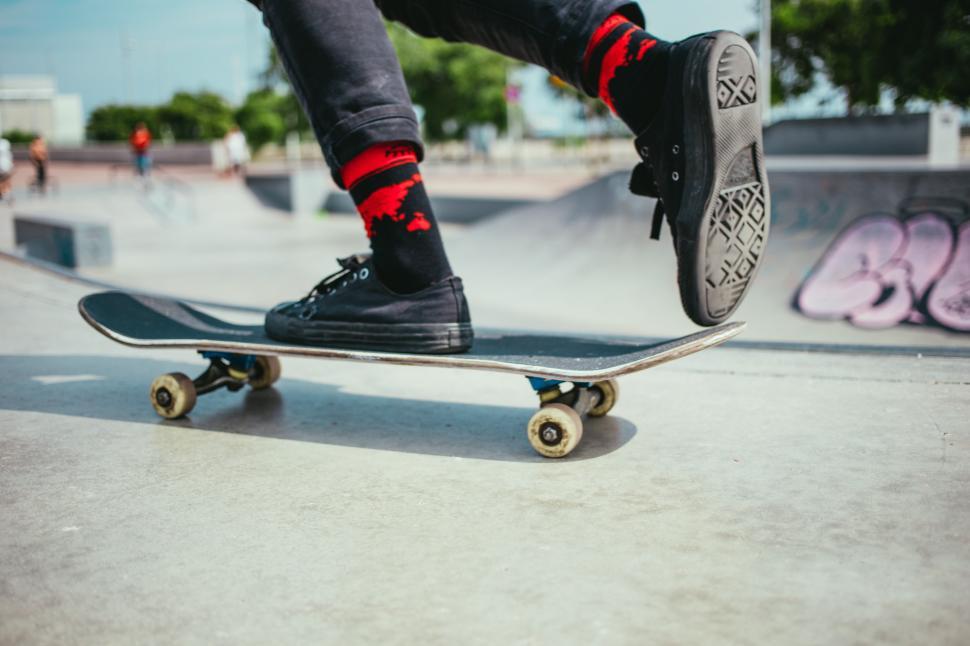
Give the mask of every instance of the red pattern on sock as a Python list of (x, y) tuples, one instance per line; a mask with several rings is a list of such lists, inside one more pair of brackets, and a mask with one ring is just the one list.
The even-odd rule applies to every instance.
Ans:
[(602, 41), (616, 30), (620, 29), (624, 30), (622, 36), (610, 46), (603, 56), (598, 77), (597, 92), (600, 99), (616, 114), (615, 102), (609, 88), (609, 84), (614, 78), (618, 68), (627, 66), (635, 60), (642, 60), (646, 53), (658, 43), (655, 39), (647, 39), (640, 43), (639, 48), (635, 56), (629, 54), (628, 51), (633, 34), (641, 28), (621, 14), (615, 13), (607, 18), (594, 32), (587, 47), (584, 57), (584, 66), (588, 66), (596, 49)]
[(625, 23), (635, 26), (634, 23), (620, 13), (613, 13), (595, 30), (589, 42), (584, 55), (584, 65), (588, 62), (593, 52), (603, 39), (607, 37), (615, 28)]
[(392, 167), (407, 163), (417, 163), (417, 156), (414, 148), (409, 142), (391, 142), (377, 144), (368, 148), (359, 154), (341, 168), (341, 178), (345, 186), (349, 189), (367, 177)]
[(638, 61), (642, 60), (646, 53), (655, 46), (656, 46), (658, 41), (654, 39), (649, 39), (643, 41), (640, 45), (636, 58)]
[(635, 28), (631, 27), (608, 49), (603, 58), (599, 76), (598, 89), (598, 95), (615, 114), (616, 112), (614, 101), (608, 86), (615, 76), (617, 68), (629, 64), (627, 52)]
[[(416, 172), (411, 178), (402, 182), (382, 187), (375, 191), (356, 207), (364, 222), (367, 237), (371, 239), (374, 235), (374, 221), (386, 217), (393, 221), (400, 221), (405, 219), (407, 215), (400, 210), (412, 187), (422, 182), (422, 176)], [(415, 219), (407, 225), (407, 231), (428, 230), (432, 227), (423, 214), (414, 213)], [(419, 224), (414, 223), (420, 220)]]
[(414, 218), (406, 226), (408, 232), (423, 231), (427, 231), (431, 229), (431, 223), (426, 218), (425, 214), (421, 212), (414, 212)]

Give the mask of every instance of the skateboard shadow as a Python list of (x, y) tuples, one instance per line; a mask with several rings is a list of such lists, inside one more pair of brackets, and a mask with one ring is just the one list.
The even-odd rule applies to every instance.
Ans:
[[(27, 411), (170, 427), (173, 433), (182, 428), (399, 452), (492, 460), (556, 463), (538, 456), (525, 439), (525, 424), (535, 409), (528, 408), (392, 398), (348, 392), (333, 384), (284, 378), (273, 388), (259, 392), (248, 389), (234, 393), (222, 390), (203, 396), (187, 419), (164, 421), (154, 413), (148, 399), (148, 386), (157, 375), (175, 370), (195, 375), (201, 365), (129, 357), (0, 355), (0, 410)], [(632, 422), (610, 416), (587, 421), (583, 442), (568, 460), (590, 459), (609, 454), (627, 443), (637, 432)]]

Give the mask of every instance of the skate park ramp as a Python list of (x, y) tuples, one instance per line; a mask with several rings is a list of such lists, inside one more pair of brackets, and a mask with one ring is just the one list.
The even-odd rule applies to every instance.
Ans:
[[(832, 169), (780, 168), (769, 159), (773, 224), (765, 262), (747, 298), (733, 318), (750, 323), (738, 343), (803, 348), (890, 349), (928, 353), (970, 354), (970, 335), (966, 328), (970, 282), (968, 206), (970, 202), (970, 169), (889, 168), (861, 170), (843, 162)], [(653, 201), (628, 193), (626, 172), (618, 171), (596, 178), (555, 198), (515, 208), (469, 226), (443, 222), (441, 228), (454, 269), (464, 280), (475, 323), (480, 326), (652, 337), (681, 336), (697, 329), (680, 307), (671, 237), (666, 229), (658, 243), (648, 238)], [(165, 190), (148, 193), (119, 185), (73, 189), (43, 200), (21, 200), (14, 209), (0, 209), (0, 249), (15, 252), (10, 219), (18, 212), (92, 217), (110, 223), (115, 251), (112, 267), (87, 269), (82, 274), (103, 284), (206, 302), (233, 303), (261, 310), (298, 295), (334, 268), (333, 258), (367, 248), (357, 216), (294, 218), (261, 204), (241, 183), (192, 178), (181, 200), (169, 200)], [(451, 177), (442, 177), (438, 184), (454, 188)]]
[[(746, 299), (733, 318), (750, 322), (744, 341), (763, 345), (836, 346), (863, 349), (893, 349), (962, 354), (970, 351), (970, 170), (892, 169), (770, 170), (772, 197), (772, 231), (762, 269)], [(683, 313), (676, 284), (676, 268), (669, 230), (665, 229), (660, 243), (648, 239), (654, 201), (629, 194), (626, 173), (615, 171), (555, 200), (510, 211), (475, 227), (449, 246), (456, 271), (464, 277), (476, 322), (488, 325), (513, 322), (526, 327), (555, 327), (651, 336), (677, 336), (696, 327)]]

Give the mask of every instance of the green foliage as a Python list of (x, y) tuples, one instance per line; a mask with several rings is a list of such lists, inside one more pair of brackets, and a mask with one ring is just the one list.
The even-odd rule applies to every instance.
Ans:
[(151, 132), (157, 136), (164, 130), (170, 131), (178, 141), (207, 141), (223, 137), (233, 123), (233, 111), (227, 102), (219, 95), (209, 92), (189, 93), (181, 92), (174, 95), (170, 101), (160, 106), (110, 105), (102, 106), (92, 111), (87, 124), (87, 138), (96, 141), (126, 141), (137, 122), (145, 122)]
[[(506, 108), (504, 96), (507, 71), (513, 63), (506, 58), (482, 48), (417, 37), (400, 25), (388, 23), (388, 33), (397, 51), (413, 102), (425, 109), (425, 133), (432, 141), (463, 134), (471, 123), (492, 123), (501, 128), (505, 125)], [(292, 89), (285, 69), (276, 49), (272, 47), (266, 66), (259, 76), (262, 88), (248, 96), (245, 103), (236, 113), (236, 118), (254, 149), (271, 141), (281, 142), (287, 132), (310, 133), (311, 127)], [(445, 127), (451, 121), (454, 128)]]
[(150, 106), (118, 105), (112, 105), (100, 106), (92, 112), (87, 122), (87, 139), (94, 141), (126, 141), (137, 122), (145, 122), (151, 131), (157, 133), (159, 129), (158, 114), (158, 109)]
[(898, 101), (919, 98), (935, 101), (947, 100), (964, 107), (970, 106), (970, 40), (970, 5), (964, 0), (938, 0), (916, 4), (914, 8), (909, 8), (909, 4), (895, 0), (893, 4), (907, 6), (905, 16), (898, 13), (887, 46), (895, 49), (894, 69), (890, 71), (890, 83), (900, 95)]
[(284, 67), (275, 47), (271, 47), (266, 66), (259, 76), (262, 88), (249, 94), (244, 103), (235, 113), (236, 120), (254, 151), (268, 143), (282, 143), (289, 132), (310, 133), (310, 125), (296, 97), (293, 93)]
[[(238, 122), (254, 150), (269, 142), (281, 143), (288, 132), (310, 133), (310, 125), (290, 85), (277, 51), (272, 47), (266, 67), (260, 76), (262, 88), (248, 95), (243, 105), (234, 112), (222, 96), (209, 92), (175, 94), (169, 102), (158, 107), (115, 105), (103, 106), (92, 112), (87, 128), (89, 139), (100, 141), (122, 141), (127, 139), (135, 123), (144, 120), (154, 134), (168, 129), (177, 140), (210, 140), (222, 137), (234, 122)], [(413, 101), (425, 108), (425, 134), (432, 140), (464, 134), (468, 126), (475, 123), (493, 123), (501, 128), (505, 126), (506, 108), (504, 96), (507, 72), (514, 63), (502, 56), (478, 47), (420, 38), (398, 25), (388, 25), (388, 31), (397, 50)], [(451, 121), (454, 128), (445, 127)]]
[(203, 91), (195, 94), (184, 92), (176, 93), (169, 102), (158, 108), (158, 121), (170, 129), (177, 140), (198, 140), (207, 141), (223, 137), (233, 124), (233, 112), (229, 104), (218, 94)]
[(263, 89), (249, 94), (244, 103), (235, 113), (236, 120), (246, 137), (249, 144), (253, 150), (257, 150), (268, 143), (282, 141), (287, 131), (286, 124), (282, 115), (285, 98), (271, 90)]
[(17, 129), (11, 129), (0, 134), (0, 138), (7, 139), (12, 145), (29, 144), (36, 137), (36, 133)]
[(970, 13), (965, 0), (925, 0), (917, 4), (906, 0), (772, 0), (772, 34), (774, 78), (772, 85), (772, 100), (778, 102), (804, 94), (814, 87), (816, 74), (822, 73), (836, 86), (846, 90), (850, 110), (865, 110), (878, 104), (883, 90), (892, 90), (899, 108), (912, 99), (947, 100), (962, 106), (970, 105), (970, 33)]
[(472, 123), (491, 123), (501, 128), (505, 128), (506, 108), (504, 94), (508, 70), (514, 63), (507, 58), (483, 48), (462, 44), (448, 43), (441, 40), (420, 38), (398, 24), (389, 23), (388, 32), (398, 54), (413, 102), (425, 108), (425, 135), (432, 141), (463, 134)]

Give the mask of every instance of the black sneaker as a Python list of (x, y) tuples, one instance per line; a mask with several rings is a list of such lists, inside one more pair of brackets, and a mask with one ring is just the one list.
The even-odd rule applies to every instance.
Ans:
[(652, 238), (658, 238), (665, 213), (671, 229), (678, 261), (678, 279), (683, 307), (690, 318), (700, 325), (718, 325), (735, 311), (751, 284), (764, 255), (770, 221), (769, 192), (763, 157), (761, 109), (758, 100), (761, 91), (755, 55), (747, 42), (738, 34), (722, 31), (695, 36), (671, 45), (665, 101), (657, 117), (635, 140), (642, 161), (634, 170), (630, 185), (632, 192), (659, 198), (654, 216)]
[(358, 255), (338, 260), (341, 270), (325, 278), (306, 296), (299, 301), (282, 303), (267, 313), (265, 321), (266, 334), (275, 339), (305, 344), (358, 349), (436, 354), (464, 352), (470, 348), (473, 338), (469, 311), (460, 278), (452, 276), (413, 294), (397, 294), (386, 288), (378, 278), (370, 255)]

